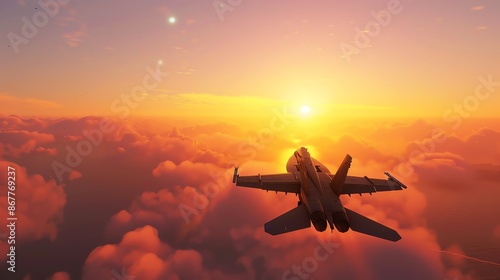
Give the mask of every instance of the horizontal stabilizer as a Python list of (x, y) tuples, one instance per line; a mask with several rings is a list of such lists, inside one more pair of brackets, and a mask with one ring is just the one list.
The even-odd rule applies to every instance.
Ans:
[(384, 239), (389, 240), (395, 242), (401, 239), (401, 236), (394, 230), (390, 228), (372, 220), (364, 216), (346, 208), (345, 207), (346, 214), (349, 222), (350, 228), (354, 231)]
[(310, 219), (309, 214), (305, 205), (302, 204), (297, 207), (268, 222), (264, 226), (266, 232), (272, 235), (276, 235), (297, 230), (310, 227)]

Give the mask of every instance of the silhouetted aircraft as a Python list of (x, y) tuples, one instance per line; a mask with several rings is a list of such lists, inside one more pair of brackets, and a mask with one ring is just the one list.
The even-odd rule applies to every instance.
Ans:
[(265, 231), (271, 235), (275, 235), (310, 227), (311, 221), (317, 231), (325, 231), (327, 227), (327, 221), (332, 231), (336, 227), (339, 232), (347, 232), (350, 228), (354, 231), (396, 242), (402, 238), (396, 231), (372, 220), (343, 206), (339, 196), (345, 194), (349, 195), (367, 193), (371, 194), (375, 192), (399, 190), (406, 189), (406, 186), (387, 172), (388, 179), (377, 179), (365, 177), (347, 176), (353, 158), (347, 154), (335, 175), (331, 173), (323, 164), (311, 157), (306, 148), (301, 147), (291, 156), (286, 165), (287, 173), (250, 176), (239, 176), (237, 166), (234, 172), (233, 183), (240, 186), (297, 194), (299, 198), (298, 206), (265, 224)]

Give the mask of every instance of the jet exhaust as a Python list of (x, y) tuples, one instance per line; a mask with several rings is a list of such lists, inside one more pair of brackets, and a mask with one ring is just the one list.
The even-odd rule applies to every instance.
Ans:
[(343, 233), (348, 231), (350, 227), (346, 214), (342, 211), (337, 211), (339, 212), (334, 212), (332, 217), (333, 221), (334, 224), (338, 231)]
[(311, 214), (310, 218), (314, 226), (317, 231), (321, 232), (325, 231), (327, 227), (327, 222), (324, 213), (320, 211), (316, 211)]

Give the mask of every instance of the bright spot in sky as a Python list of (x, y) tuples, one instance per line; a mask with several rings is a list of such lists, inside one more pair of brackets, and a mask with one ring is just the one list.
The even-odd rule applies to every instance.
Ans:
[(306, 105), (303, 105), (300, 109), (301, 114), (303, 115), (307, 115), (310, 111), (310, 107)]
[(176, 18), (172, 16), (170, 17), (169, 17), (168, 21), (170, 22), (168, 23), (174, 24), (176, 22)]
[(159, 59), (157, 63), (159, 64), (157, 65), (163, 65), (163, 60), (161, 59), (160, 60)]

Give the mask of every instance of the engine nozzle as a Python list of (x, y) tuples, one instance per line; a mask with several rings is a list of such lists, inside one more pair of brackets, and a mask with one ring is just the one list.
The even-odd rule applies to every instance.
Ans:
[(320, 211), (316, 211), (311, 214), (310, 218), (314, 226), (317, 231), (321, 232), (325, 231), (327, 227), (327, 222), (324, 213)]
[(341, 211), (333, 213), (333, 218), (332, 216), (333, 222), (338, 231), (344, 233), (342, 232), (346, 232), (349, 230), (350, 226), (345, 213), (346, 212)]

